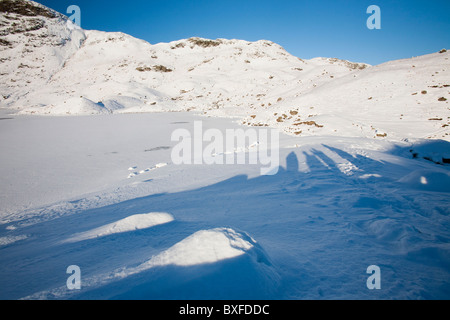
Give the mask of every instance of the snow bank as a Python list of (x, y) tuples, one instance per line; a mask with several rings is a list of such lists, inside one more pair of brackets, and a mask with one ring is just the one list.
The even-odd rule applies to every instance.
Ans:
[[(14, 20), (4, 19), (5, 40), (11, 46), (4, 46), (2, 54), (9, 63), (0, 64), (0, 103), (15, 112), (56, 115), (66, 114), (119, 113), (167, 111), (193, 111), (212, 116), (237, 117), (240, 123), (251, 126), (271, 126), (295, 136), (327, 135), (368, 137), (383, 140), (399, 140), (418, 137), (449, 140), (448, 79), (450, 51), (390, 62), (376, 66), (330, 58), (303, 60), (289, 54), (281, 47), (269, 41), (250, 42), (239, 40), (189, 38), (155, 45), (119, 32), (108, 32), (68, 29), (65, 19), (51, 19), (42, 17), (42, 23), (52, 30), (49, 37), (46, 27), (26, 33), (8, 31)], [(68, 99), (81, 96), (96, 102), (92, 104)], [(22, 47), (35, 38), (39, 45)], [(18, 16), (25, 23), (34, 23), (28, 17)]]
[(10, 236), (0, 237), (0, 247), (9, 245), (13, 243), (27, 238), (27, 236), (25, 235), (21, 235), (19, 236)]
[(18, 113), (23, 114), (38, 114), (65, 115), (86, 115), (103, 114), (107, 114), (111, 112), (101, 103), (96, 103), (89, 99), (82, 97), (72, 97), (62, 101), (58, 102), (54, 105), (50, 105), (44, 106), (27, 108)]
[(153, 266), (172, 265), (187, 266), (208, 263), (212, 263), (226, 259), (228, 259), (242, 255), (254, 248), (257, 251), (254, 253), (256, 260), (262, 260), (267, 261), (261, 249), (256, 246), (256, 242), (250, 237), (244, 233), (240, 233), (228, 228), (216, 228), (218, 229), (204, 230), (199, 231), (178, 243), (150, 260), (147, 264)]

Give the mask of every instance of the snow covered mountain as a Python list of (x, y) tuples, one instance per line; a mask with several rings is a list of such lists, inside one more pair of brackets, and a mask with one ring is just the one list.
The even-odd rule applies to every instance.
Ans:
[(153, 45), (125, 34), (76, 29), (65, 16), (32, 1), (5, 0), (0, 7), (0, 50), (1, 106), (22, 114), (43, 114), (54, 115), (182, 111), (191, 111), (214, 116), (236, 117), (240, 123), (252, 126), (271, 126), (293, 135), (317, 135), (359, 136), (399, 140), (407, 138), (437, 138), (449, 140), (448, 128), (450, 116), (448, 105), (449, 91), (449, 53), (443, 50), (439, 53), (372, 66), (362, 63), (354, 63), (333, 58), (319, 58), (304, 60), (293, 56), (275, 43), (264, 40), (253, 42), (238, 40), (192, 38)]

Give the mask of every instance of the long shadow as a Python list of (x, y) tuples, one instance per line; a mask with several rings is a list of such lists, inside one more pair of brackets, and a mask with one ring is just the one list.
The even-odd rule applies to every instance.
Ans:
[[(273, 262), (274, 275), (270, 277), (245, 259), (251, 254), (209, 264), (187, 267), (173, 266), (157, 267), (89, 291), (74, 293), (73, 298), (164, 299), (215, 299), (284, 298), (292, 296), (320, 297), (327, 286), (323, 279), (334, 272), (339, 275), (329, 286), (341, 282), (346, 283), (345, 294), (364, 296), (368, 294), (349, 268), (359, 264), (369, 266), (369, 258), (385, 256), (389, 250), (370, 250), (374, 238), (367, 235), (364, 222), (348, 222), (361, 208), (356, 205), (363, 195), (377, 196), (361, 180), (344, 174), (333, 159), (325, 154), (326, 149), (361, 167), (392, 166), (392, 171), (401, 166), (351, 155), (340, 149), (325, 145), (323, 150), (314, 149), (299, 154), (310, 171), (301, 172), (299, 157), (294, 151), (288, 154), (285, 167), (280, 167), (276, 175), (251, 178), (241, 175), (198, 189), (174, 193), (155, 194), (99, 208), (87, 210), (13, 231), (8, 231), (8, 235), (28, 234), (29, 238), (0, 248), (0, 267), (2, 274), (0, 299), (15, 299), (48, 289), (55, 283), (64, 285), (68, 275), (64, 273), (66, 267), (73, 264), (80, 265), (86, 277), (134, 266), (171, 247), (195, 232), (220, 227), (226, 227), (247, 232), (263, 247)], [(68, 243), (60, 242), (67, 236), (91, 230), (135, 214), (149, 212), (168, 212), (174, 216), (174, 221), (150, 228)], [(364, 203), (371, 214), (389, 207), (389, 203), (385, 202)], [(329, 257), (344, 251), (336, 262)], [(274, 280), (279, 273), (281, 281)], [(340, 295), (331, 290), (330, 294)]]

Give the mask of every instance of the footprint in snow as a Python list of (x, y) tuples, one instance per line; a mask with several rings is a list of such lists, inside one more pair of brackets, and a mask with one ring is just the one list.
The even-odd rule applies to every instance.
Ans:
[(133, 171), (135, 170), (137, 169), (137, 166), (130, 167), (129, 166), (128, 171), (132, 171), (132, 172), (129, 173), (128, 178), (131, 178), (138, 175), (163, 167), (167, 165), (167, 163), (157, 163), (157, 164), (151, 167), (139, 171)]

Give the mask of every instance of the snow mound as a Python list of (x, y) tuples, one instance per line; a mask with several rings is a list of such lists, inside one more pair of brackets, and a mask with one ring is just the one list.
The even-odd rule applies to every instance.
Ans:
[(83, 290), (75, 292), (69, 292), (65, 286), (46, 291), (42, 291), (26, 297), (24, 299), (63, 299), (67, 298), (84, 299), (181, 299), (269, 299), (275, 297), (280, 285), (280, 276), (264, 251), (257, 242), (245, 233), (228, 228), (215, 228), (207, 230), (198, 231), (139, 265), (120, 268), (113, 271), (87, 278), (83, 278)]
[(248, 253), (252, 249), (256, 249), (252, 257), (258, 262), (262, 261), (267, 263), (268, 261), (263, 252), (253, 239), (244, 233), (240, 233), (228, 228), (218, 228), (210, 230), (202, 230), (197, 232), (156, 256), (151, 259), (148, 264), (154, 266), (170, 265), (187, 266), (209, 263), (213, 263), (218, 261), (233, 258)]
[[(105, 100), (101, 102), (110, 112), (123, 113), (145, 112), (149, 112), (157, 110), (153, 106), (157, 102), (151, 102), (147, 103), (137, 98), (128, 96), (116, 96)], [(156, 101), (160, 99), (153, 95), (151, 101)]]
[[(121, 287), (126, 290), (112, 298), (119, 299), (242, 299), (251, 299), (272, 298), (279, 286), (279, 276), (265, 252), (248, 234), (228, 228), (215, 228), (208, 230), (201, 230), (184, 239), (135, 268), (128, 269), (115, 274), (115, 278), (123, 278), (125, 282), (116, 284), (116, 288)], [(108, 286), (99, 289), (103, 292), (109, 291)]]
[(429, 191), (446, 192), (450, 192), (450, 174), (446, 172), (436, 171), (424, 169), (420, 169), (412, 172), (399, 180), (399, 182), (403, 183), (410, 186), (411, 188)]
[(86, 232), (81, 233), (65, 241), (68, 242), (73, 242), (95, 238), (109, 235), (119, 233), (127, 232), (136, 230), (149, 228), (158, 225), (167, 223), (173, 221), (174, 219), (172, 215), (168, 213), (160, 212), (150, 212), (152, 213), (141, 214), (137, 214), (129, 216), (123, 219), (117, 221), (94, 229)]

